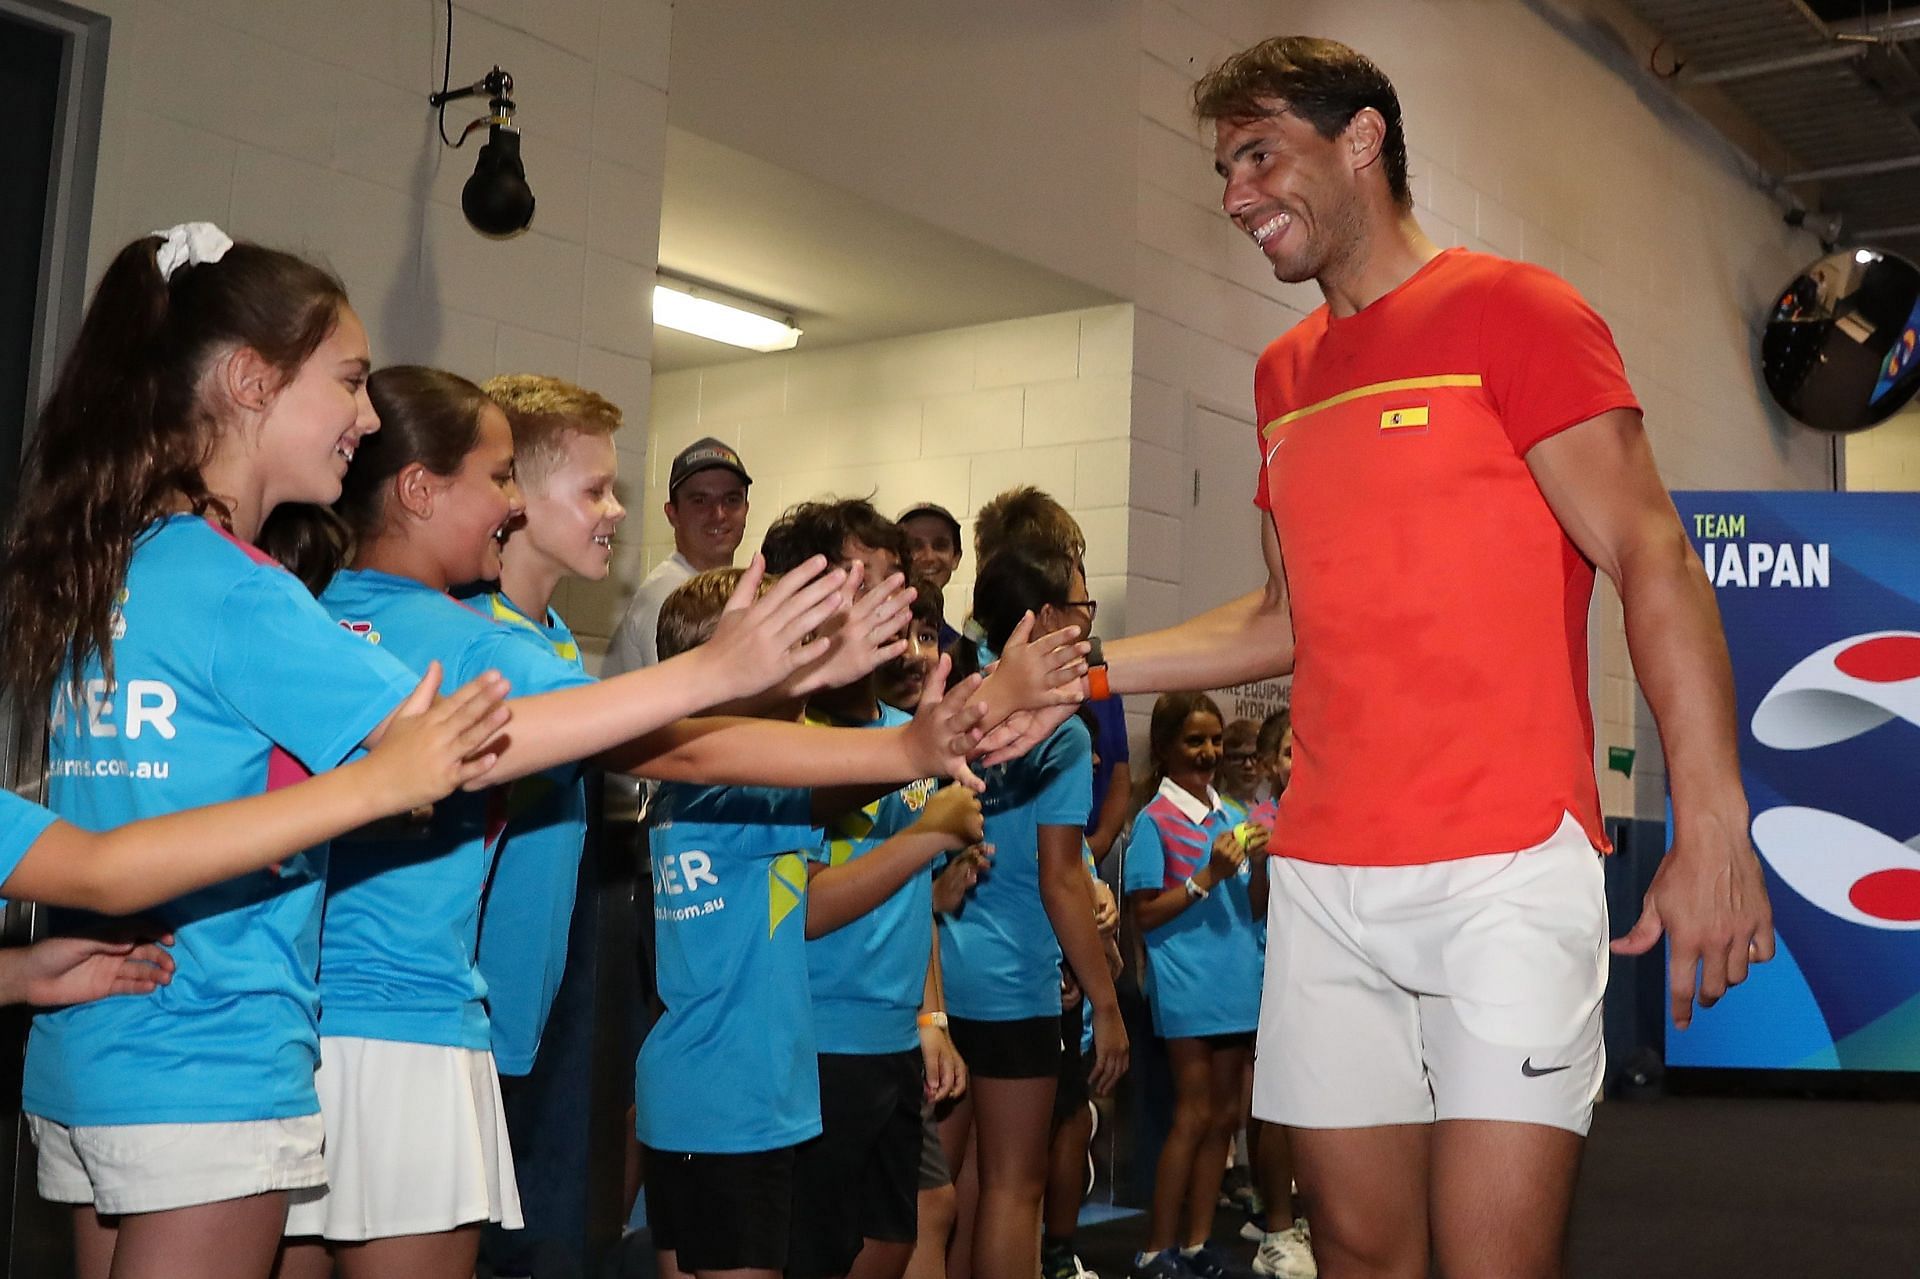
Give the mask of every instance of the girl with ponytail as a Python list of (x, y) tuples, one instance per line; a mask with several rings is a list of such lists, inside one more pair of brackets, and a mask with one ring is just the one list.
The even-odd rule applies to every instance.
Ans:
[[(977, 1159), (978, 1195), (970, 1213), (964, 1203), (949, 1257), (949, 1275), (1037, 1275), (1048, 1142), (1061, 1047), (1060, 963), (1063, 956), (1093, 1007), (1096, 1058), (1090, 1077), (1097, 1092), (1107, 1092), (1126, 1068), (1128, 1047), (1081, 857), (1082, 835), (1092, 804), (1092, 745), (1081, 719), (1069, 717), (1025, 757), (986, 772), (986, 842), (996, 849), (992, 865), (954, 915), (939, 917), (941, 960), (952, 1040), (969, 1067), (970, 1091), (941, 1125), (941, 1141), (957, 1179), (967, 1158)], [(1029, 613), (1035, 632), (1090, 631), (1094, 613), (1081, 570), (1068, 556), (1017, 543), (999, 550), (982, 564), (974, 587), (972, 617), (985, 634), (981, 645), (963, 637), (955, 649), (956, 666), (966, 672), (1008, 652)]]
[[(206, 223), (136, 239), (106, 269), (27, 452), (21, 494), (0, 564), (0, 666), (24, 703), (49, 699), (49, 807), (75, 826), (97, 830), (276, 789), (376, 741), (419, 677), (338, 629), (297, 582), (249, 544), (279, 502), (334, 500), (355, 450), (379, 426), (366, 395), (368, 340), (337, 279), (295, 256), (229, 239)], [(314, 1082), (317, 939), (325, 845), (153, 907), (157, 930), (174, 934), (175, 980), (151, 997), (75, 1005), (39, 1015), (29, 1040), (22, 1100), (40, 1150), (38, 1186), (48, 1200), (73, 1205), (80, 1275), (173, 1273), (260, 1279), (270, 1270), (290, 1193), (324, 1178)], [(85, 930), (89, 921), (55, 915), (55, 931)]]

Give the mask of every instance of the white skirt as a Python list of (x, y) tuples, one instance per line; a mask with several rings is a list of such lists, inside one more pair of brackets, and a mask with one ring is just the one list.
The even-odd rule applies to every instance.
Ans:
[(469, 1223), (492, 1221), (514, 1230), (523, 1226), (498, 1078), (490, 1051), (359, 1038), (322, 1036), (320, 1065), (315, 1078), (325, 1130), (326, 1187), (293, 1193), (285, 1235), (348, 1242), (447, 1231)]

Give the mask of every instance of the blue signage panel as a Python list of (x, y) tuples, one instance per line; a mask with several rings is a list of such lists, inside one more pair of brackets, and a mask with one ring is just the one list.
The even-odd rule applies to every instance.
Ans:
[(1717, 1007), (1701, 1012), (1688, 1032), (1668, 1032), (1667, 1061), (1674, 1066), (1920, 1072), (1920, 493), (1688, 492), (1673, 497), (1715, 589), (1733, 662), (1743, 779), (1774, 910), (1778, 955)]

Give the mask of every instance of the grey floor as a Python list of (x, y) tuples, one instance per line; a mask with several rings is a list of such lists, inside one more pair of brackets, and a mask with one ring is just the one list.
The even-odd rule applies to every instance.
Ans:
[[(1752, 1279), (1756, 1277), (1816, 1275), (1828, 1279), (1912, 1279), (1920, 1274), (1920, 1103), (1669, 1098), (1655, 1101), (1610, 1101), (1597, 1110), (1576, 1199), (1568, 1273), (1574, 1279)], [(1134, 1217), (1083, 1229), (1080, 1255), (1106, 1279), (1125, 1277), (1126, 1261), (1144, 1233), (1144, 1219)], [(1231, 1251), (1243, 1262), (1251, 1262), (1252, 1248), (1235, 1242)], [(1234, 1225), (1223, 1211), (1217, 1238), (1229, 1239)]]
[[(1757, 1279), (1778, 1276), (1819, 1276), (1823, 1279), (1920, 1279), (1920, 1103), (1668, 1098), (1651, 1101), (1611, 1101), (1598, 1108), (1577, 1192), (1568, 1269), (1569, 1279)], [(1078, 1243), (1082, 1259), (1105, 1279), (1124, 1279), (1129, 1258), (1144, 1236), (1144, 1217), (1134, 1216), (1082, 1227)], [(1233, 1236), (1238, 1219), (1223, 1209), (1215, 1236), (1238, 1262), (1250, 1265), (1253, 1249)], [(650, 1257), (636, 1247), (619, 1273), (625, 1279), (650, 1274)]]

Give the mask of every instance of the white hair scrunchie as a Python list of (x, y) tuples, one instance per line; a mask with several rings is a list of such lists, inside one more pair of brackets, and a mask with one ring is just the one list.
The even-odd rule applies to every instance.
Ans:
[(216, 225), (209, 222), (188, 222), (163, 230), (155, 230), (151, 234), (163, 237), (164, 242), (156, 251), (157, 266), (164, 280), (170, 281), (175, 271), (183, 265), (197, 265), (219, 261), (233, 245), (234, 241)]

